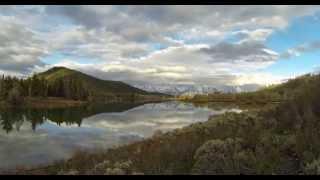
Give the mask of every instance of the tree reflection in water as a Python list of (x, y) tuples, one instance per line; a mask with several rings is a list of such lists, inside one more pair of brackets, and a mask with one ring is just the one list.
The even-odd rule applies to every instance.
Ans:
[(78, 107), (67, 108), (45, 109), (6, 109), (0, 111), (0, 124), (2, 129), (9, 133), (13, 130), (19, 131), (23, 123), (27, 121), (31, 123), (34, 132), (38, 126), (44, 124), (48, 120), (55, 123), (60, 126), (63, 123), (67, 125), (71, 125), (76, 124), (80, 127), (83, 119), (98, 114), (102, 113), (123, 112), (143, 104), (91, 104), (87, 105)]

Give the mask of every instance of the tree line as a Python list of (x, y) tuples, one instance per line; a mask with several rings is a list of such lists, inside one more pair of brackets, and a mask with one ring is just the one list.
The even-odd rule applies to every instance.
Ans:
[(88, 89), (84, 88), (83, 83), (79, 80), (70, 78), (60, 79), (53, 81), (49, 81), (42, 77), (35, 75), (29, 78), (25, 79), (15, 77), (7, 76), (2, 75), (0, 79), (0, 101), (8, 102), (13, 105), (17, 105), (23, 102), (26, 97), (60, 97), (68, 99), (79, 100), (87, 100), (89, 96)]

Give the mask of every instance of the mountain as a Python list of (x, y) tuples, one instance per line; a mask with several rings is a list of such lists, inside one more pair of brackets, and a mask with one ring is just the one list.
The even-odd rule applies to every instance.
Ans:
[(82, 89), (87, 90), (91, 97), (95, 101), (102, 101), (115, 102), (131, 100), (135, 99), (152, 98), (156, 99), (158, 97), (168, 96), (167, 95), (159, 93), (150, 92), (134, 87), (122, 82), (118, 81), (102, 80), (83, 73), (75, 70), (70, 69), (63, 67), (55, 67), (45, 72), (37, 74), (37, 76), (46, 80), (51, 84), (62, 82), (75, 82), (81, 85)]
[(180, 84), (176, 85), (170, 84), (131, 84), (131, 85), (118, 81), (102, 80), (83, 73), (78, 71), (73, 70), (63, 67), (55, 67), (47, 71), (37, 75), (44, 78), (50, 82), (60, 81), (61, 79), (66, 80), (71, 79), (79, 81), (83, 84), (84, 88), (87, 88), (94, 92), (91, 92), (97, 96), (116, 95), (126, 95), (130, 94), (149, 95), (159, 95), (161, 96), (172, 95), (176, 96), (181, 95), (189, 95), (191, 96), (197, 94), (208, 94), (220, 91), (221, 92), (232, 93), (243, 92), (247, 92), (254, 91), (260, 88), (261, 86), (255, 84), (251, 84), (240, 86), (220, 86), (200, 85), (196, 85)]
[(142, 94), (149, 94), (149, 93), (143, 90), (133, 87), (122, 82), (116, 81), (110, 81), (98, 79), (78, 71), (73, 70), (63, 67), (55, 67), (45, 72), (38, 74), (41, 75), (39, 76), (44, 78), (50, 82), (55, 81), (61, 79), (76, 79), (81, 80), (85, 87), (92, 89), (98, 93), (100, 94), (101, 93), (106, 94), (104, 93), (121, 94), (133, 93)]
[(250, 84), (239, 86), (232, 86), (222, 85), (218, 86), (218, 85), (213, 86), (207, 85), (193, 85), (181, 84), (177, 85), (167, 84), (158, 84), (154, 85), (146, 84), (132, 84), (134, 87), (145, 90), (151, 92), (156, 92), (168, 94), (176, 96), (183, 95), (187, 95), (191, 96), (197, 94), (209, 94), (217, 92), (231, 93), (248, 92), (255, 91), (262, 87), (261, 86), (256, 84)]
[(136, 84), (132, 86), (148, 91), (153, 92), (158, 92), (173, 95), (192, 94), (203, 94), (217, 91), (217, 89), (213, 87), (205, 86), (186, 85), (179, 85), (161, 84), (157, 85), (143, 84)]

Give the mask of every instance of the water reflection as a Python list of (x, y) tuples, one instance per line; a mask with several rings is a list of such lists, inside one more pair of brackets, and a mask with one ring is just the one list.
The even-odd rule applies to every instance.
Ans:
[(105, 105), (99, 104), (91, 104), (91, 105), (76, 107), (68, 108), (46, 109), (8, 109), (0, 111), (0, 120), (3, 131), (4, 129), (8, 133), (13, 130), (19, 131), (23, 123), (27, 121), (31, 123), (31, 128), (35, 131), (37, 126), (41, 125), (48, 120), (55, 123), (60, 126), (62, 124), (68, 125), (72, 125), (76, 124), (80, 127), (83, 119), (92, 116), (96, 114), (104, 113), (121, 112), (128, 110), (141, 105), (142, 104), (109, 104)]
[(14, 168), (21, 165), (29, 166), (49, 163), (53, 161), (68, 158), (77, 150), (93, 150), (97, 148), (102, 148), (102, 149), (135, 141), (151, 136), (157, 130), (167, 131), (185, 126), (192, 123), (202, 121), (206, 121), (210, 115), (222, 114), (226, 111), (240, 111), (236, 107), (210, 106), (195, 106), (189, 103), (171, 102), (166, 103), (148, 104), (125, 104), (93, 105), (73, 108), (42, 110), (29, 109), (27, 110), (8, 110), (0, 112), (0, 122), (1, 126), (0, 133), (0, 168)]

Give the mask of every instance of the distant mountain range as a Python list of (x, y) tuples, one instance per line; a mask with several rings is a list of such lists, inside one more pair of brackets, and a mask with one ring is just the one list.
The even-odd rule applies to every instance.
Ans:
[(262, 86), (255, 84), (250, 84), (239, 86), (215, 85), (199, 85), (177, 84), (178, 85), (170, 84), (159, 84), (155, 85), (149, 84), (128, 84), (118, 81), (102, 80), (83, 73), (78, 71), (73, 70), (63, 67), (55, 67), (45, 72), (37, 74), (46, 79), (50, 82), (54, 82), (60, 80), (66, 80), (70, 79), (80, 81), (84, 88), (90, 90), (97, 98), (106, 97), (113, 99), (118, 97), (122, 98), (125, 96), (131, 96), (132, 94), (154, 96), (172, 95), (176, 96), (181, 95), (187, 95), (191, 96), (197, 94), (208, 94), (216, 92), (232, 93), (245, 92), (255, 91), (262, 87)]
[(208, 94), (216, 92), (232, 93), (247, 92), (255, 91), (263, 87), (263, 86), (256, 84), (250, 84), (238, 86), (232, 86), (222, 85), (218, 86), (200, 85), (184, 85), (160, 84), (156, 85), (144, 84), (133, 84), (131, 85), (135, 87), (147, 91), (152, 92), (156, 92), (168, 94), (176, 96), (181, 95), (189, 95), (191, 96), (197, 94)]

